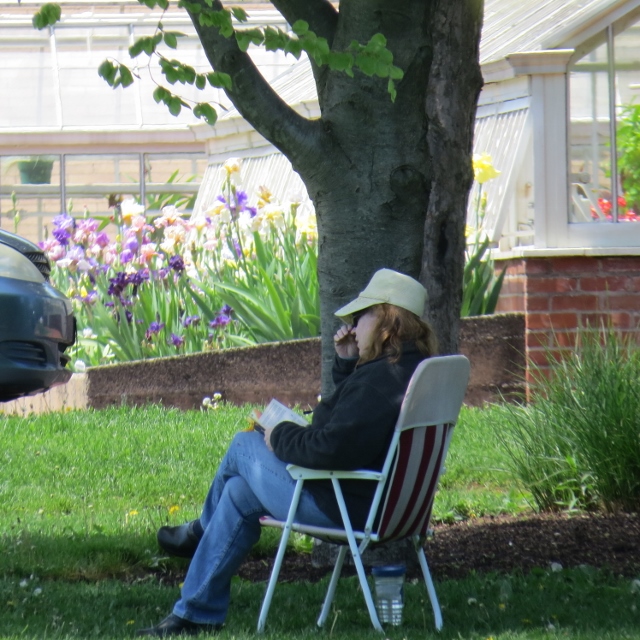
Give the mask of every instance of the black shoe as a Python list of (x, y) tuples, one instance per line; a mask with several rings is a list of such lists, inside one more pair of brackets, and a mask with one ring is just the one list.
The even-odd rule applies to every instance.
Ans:
[(179, 526), (164, 526), (159, 529), (157, 535), (158, 544), (162, 549), (170, 555), (187, 558), (192, 558), (197, 548), (203, 534), (197, 530), (202, 528), (198, 520), (195, 520)]
[(138, 636), (167, 637), (183, 635), (188, 635), (192, 636), (201, 633), (218, 633), (223, 625), (213, 624), (198, 624), (180, 617), (174, 614), (171, 614), (154, 627), (137, 630), (136, 635)]

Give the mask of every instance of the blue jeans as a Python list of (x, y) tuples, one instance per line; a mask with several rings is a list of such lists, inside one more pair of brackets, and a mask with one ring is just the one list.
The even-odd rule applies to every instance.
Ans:
[[(174, 606), (173, 613), (192, 622), (204, 624), (219, 624), (224, 622), (229, 605), (231, 579), (260, 536), (261, 530), (259, 518), (267, 514), (281, 520), (286, 519), (296, 483), (286, 470), (287, 463), (280, 460), (267, 448), (262, 435), (256, 432), (241, 432), (235, 436), (219, 467), (204, 504), (200, 520), (204, 533), (189, 568), (182, 588), (180, 600)], [(328, 527), (337, 526), (317, 506), (312, 496), (307, 490), (303, 490), (295, 520), (309, 524)]]

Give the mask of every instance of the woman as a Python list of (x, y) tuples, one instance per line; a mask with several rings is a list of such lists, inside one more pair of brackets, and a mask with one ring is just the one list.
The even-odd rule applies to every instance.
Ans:
[[(409, 381), (418, 364), (436, 351), (432, 329), (421, 320), (426, 300), (426, 291), (420, 283), (406, 275), (387, 269), (376, 271), (365, 290), (335, 314), (347, 323), (334, 335), (336, 355), (333, 371), (336, 390), (315, 408), (311, 425), (305, 428), (286, 421), (263, 433), (243, 432), (236, 435), (218, 469), (198, 520), (176, 527), (162, 527), (157, 534), (160, 546), (170, 554), (193, 558), (184, 582), (181, 595), (171, 614), (156, 626), (138, 631), (138, 635), (162, 637), (219, 630), (224, 622), (229, 604), (231, 578), (260, 536), (260, 518), (266, 514), (285, 520), (296, 483), (285, 469), (291, 463), (311, 468), (345, 470), (364, 468), (381, 470)], [(296, 517), (303, 523), (332, 528), (342, 522), (330, 483), (321, 481), (306, 483)], [(373, 496), (373, 483), (344, 480), (341, 484), (353, 527), (363, 527)]]

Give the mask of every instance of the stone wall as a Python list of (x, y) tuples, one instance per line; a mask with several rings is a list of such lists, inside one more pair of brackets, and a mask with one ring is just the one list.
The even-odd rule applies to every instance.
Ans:
[[(265, 403), (274, 396), (286, 403), (312, 407), (316, 404), (320, 388), (321, 346), (317, 338), (157, 359), (90, 368), (86, 374), (74, 375), (67, 387), (59, 387), (44, 394), (0, 405), (0, 412), (22, 413), (90, 407), (99, 408), (122, 404), (137, 405), (153, 403), (184, 409), (199, 408), (204, 397), (220, 393), (223, 400), (236, 404), (249, 403)], [(524, 367), (524, 317), (518, 313), (463, 319), (460, 337), (460, 351), (471, 360), (471, 378), (465, 402), (475, 405), (523, 395), (522, 378)]]

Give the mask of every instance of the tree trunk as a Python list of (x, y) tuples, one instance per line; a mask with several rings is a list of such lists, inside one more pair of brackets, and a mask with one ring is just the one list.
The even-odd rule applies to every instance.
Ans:
[(472, 179), (470, 156), (475, 106), (481, 83), (478, 61), (478, 46), (483, 0), (341, 0), (338, 13), (326, 0), (272, 0), (289, 21), (304, 19), (338, 51), (347, 50), (353, 40), (366, 44), (375, 33), (384, 33), (395, 64), (406, 73), (398, 85), (395, 103), (389, 96), (386, 79), (369, 77), (354, 69), (354, 77), (326, 68), (314, 69), (322, 118), (309, 122), (288, 108), (274, 93), (233, 40), (222, 39), (215, 28), (202, 28), (192, 16), (206, 52), (215, 69), (231, 74), (234, 88), (227, 93), (244, 117), (288, 157), (304, 182), (316, 208), (319, 238), (318, 274), (320, 286), (323, 350), (323, 393), (331, 392), (330, 364), (333, 358), (333, 334), (338, 324), (333, 312), (359, 293), (376, 270), (387, 266), (423, 280), (431, 297), (427, 316), (433, 323), (445, 354), (456, 349), (464, 255), (466, 203)]
[(483, 0), (467, 0), (460, 2), (440, 0), (431, 26), (434, 46), (434, 52), (427, 93), (426, 114), (429, 124), (427, 136), (431, 174), (430, 195), (424, 231), (423, 264), (421, 278), (428, 291), (429, 300), (427, 317), (435, 329), (442, 354), (457, 353), (464, 263), (466, 211), (469, 191), (473, 181), (473, 173), (470, 160), (473, 144), (475, 113), (482, 80), (478, 60), (483, 8)]

